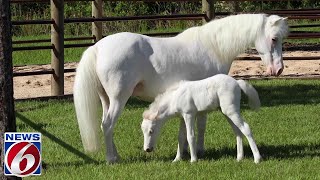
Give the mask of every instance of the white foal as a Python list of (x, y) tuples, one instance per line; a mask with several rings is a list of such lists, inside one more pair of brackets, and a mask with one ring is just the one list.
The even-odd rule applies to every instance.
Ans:
[(186, 131), (185, 129), (180, 130), (178, 138), (179, 143), (176, 157), (173, 161), (177, 161), (181, 160), (182, 154), (182, 150), (186, 137), (190, 148), (191, 162), (197, 161), (195, 130), (194, 123), (195, 117), (201, 114), (205, 114), (209, 111), (213, 110), (220, 106), (222, 112), (226, 117), (236, 135), (237, 147), (237, 161), (243, 159), (243, 151), (242, 136), (244, 135), (248, 141), (253, 154), (255, 163), (259, 163), (261, 159), (261, 156), (254, 140), (248, 124), (243, 119), (240, 114), (240, 109), (241, 89), (249, 98), (249, 106), (253, 109), (257, 110), (260, 106), (260, 101), (257, 91), (248, 83), (242, 80), (237, 81), (228, 75), (219, 74), (199, 81), (182, 81), (177, 85), (169, 89), (164, 93), (157, 96), (155, 100), (143, 114), (143, 121), (141, 126), (144, 136), (144, 150), (148, 152), (152, 151), (153, 149), (161, 127), (168, 118), (180, 113), (185, 122), (185, 126), (181, 125), (180, 128), (186, 127)]

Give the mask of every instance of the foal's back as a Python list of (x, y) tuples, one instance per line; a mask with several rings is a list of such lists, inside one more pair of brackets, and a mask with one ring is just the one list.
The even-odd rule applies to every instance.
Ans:
[(194, 110), (198, 112), (214, 110), (216, 108), (222, 105), (226, 106), (228, 104), (238, 106), (240, 105), (241, 91), (240, 87), (235, 79), (227, 75), (223, 74), (219, 74), (202, 80), (196, 81), (186, 81), (181, 84), (178, 90), (176, 95), (177, 99), (176, 102), (182, 111), (190, 111)]

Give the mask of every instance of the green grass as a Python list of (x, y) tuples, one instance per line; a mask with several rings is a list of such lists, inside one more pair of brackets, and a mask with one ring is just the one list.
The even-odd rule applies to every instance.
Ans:
[(53, 101), (45, 102), (29, 101), (16, 103), (17, 131), (33, 131), (42, 133), (42, 158), (44, 166), (42, 175), (38, 177), (29, 177), (25, 179), (147, 179), (320, 179), (320, 128), (319, 124), (320, 116), (320, 80), (265, 80), (263, 81), (251, 81), (259, 92), (262, 104), (261, 110), (257, 112), (249, 111), (245, 98), (242, 103), (242, 114), (252, 129), (259, 149), (264, 159), (259, 165), (254, 164), (252, 154), (245, 140), (245, 160), (236, 163), (236, 148), (235, 137), (228, 123), (220, 112), (210, 112), (205, 139), (206, 152), (204, 158), (193, 164), (189, 163), (189, 159), (178, 163), (171, 163), (176, 153), (178, 128), (179, 124), (178, 119), (173, 119), (167, 122), (163, 128), (155, 152), (147, 154), (142, 151), (143, 139), (140, 127), (142, 113), (148, 104), (134, 99), (130, 100), (120, 118), (115, 129), (115, 143), (122, 158), (120, 163), (113, 165), (106, 165), (103, 145), (99, 153), (85, 154), (81, 142), (72, 101)]

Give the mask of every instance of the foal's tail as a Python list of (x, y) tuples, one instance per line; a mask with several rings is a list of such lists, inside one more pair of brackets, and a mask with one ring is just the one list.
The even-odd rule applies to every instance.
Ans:
[(250, 108), (255, 110), (259, 110), (261, 103), (260, 105), (260, 101), (259, 96), (257, 92), (253, 86), (247, 82), (243, 80), (237, 80), (238, 83), (243, 92), (248, 96), (249, 100), (249, 104)]
[(78, 65), (76, 73), (73, 92), (74, 92), (74, 101), (76, 113), (82, 141), (85, 151), (89, 152), (93, 152), (98, 150), (100, 146), (98, 133), (99, 127), (98, 129), (97, 113), (98, 115), (99, 102), (98, 89), (102, 87), (100, 82), (96, 73), (96, 50), (94, 46), (90, 46), (83, 54), (81, 60)]

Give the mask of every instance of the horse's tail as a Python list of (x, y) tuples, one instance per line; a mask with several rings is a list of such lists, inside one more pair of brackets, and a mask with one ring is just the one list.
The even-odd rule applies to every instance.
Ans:
[(74, 101), (76, 113), (82, 141), (85, 151), (89, 152), (93, 152), (98, 150), (100, 146), (98, 132), (98, 120), (97, 111), (99, 107), (99, 102), (98, 89), (102, 87), (98, 77), (96, 73), (96, 51), (94, 46), (91, 46), (84, 52), (80, 61), (77, 68), (76, 73), (73, 92), (74, 92)]
[(255, 110), (259, 110), (261, 104), (260, 101), (259, 96), (257, 92), (253, 86), (247, 82), (243, 80), (237, 80), (238, 83), (243, 92), (248, 96), (249, 100), (249, 104), (250, 108)]

